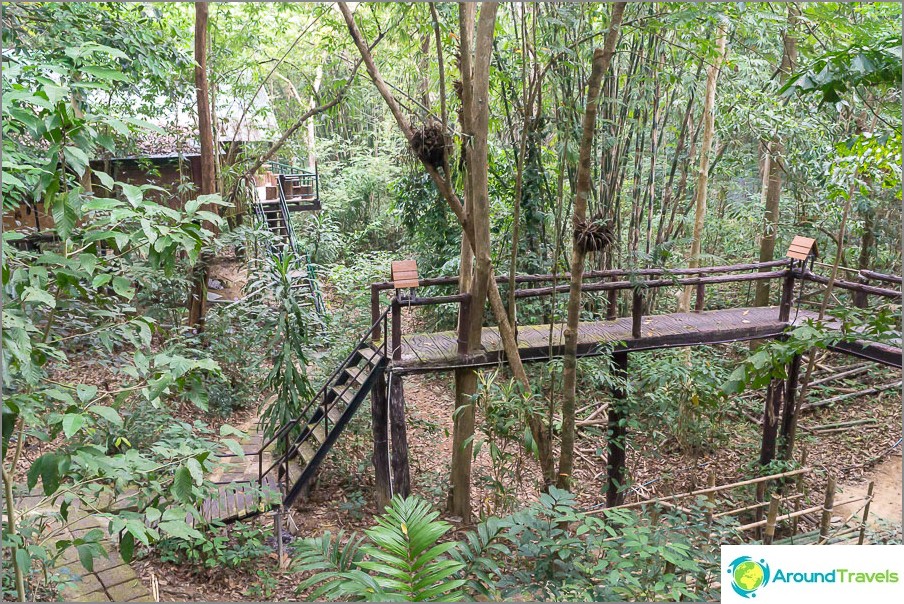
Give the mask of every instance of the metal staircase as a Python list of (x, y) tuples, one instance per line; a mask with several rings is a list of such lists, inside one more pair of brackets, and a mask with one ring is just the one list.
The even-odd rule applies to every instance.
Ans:
[(266, 187), (257, 187), (255, 214), (260, 222), (274, 235), (273, 241), (268, 244), (271, 253), (277, 254), (289, 249), (300, 261), (304, 268), (293, 272), (291, 276), (296, 280), (293, 287), (308, 294), (317, 313), (323, 316), (325, 309), (315, 267), (311, 262), (309, 256), (300, 250), (290, 218), (291, 213), (302, 211), (319, 210), (319, 180), (316, 173), (311, 173), (287, 164), (271, 162), (271, 168), (277, 175), (277, 197), (273, 199), (266, 199)]
[(364, 401), (380, 381), (389, 360), (387, 337), (375, 346), (371, 341), (371, 334), (381, 328), (383, 334), (388, 334), (388, 307), (354, 347), (352, 351), (335, 369), (318, 392), (310, 399), (301, 413), (293, 420), (285, 424), (253, 451), (247, 451), (247, 457), (256, 457), (256, 464), (249, 464), (243, 474), (228, 483), (224, 481), (217, 502), (207, 501), (202, 507), (202, 518), (228, 523), (253, 517), (282, 505), (289, 507), (308, 490), (322, 463)]

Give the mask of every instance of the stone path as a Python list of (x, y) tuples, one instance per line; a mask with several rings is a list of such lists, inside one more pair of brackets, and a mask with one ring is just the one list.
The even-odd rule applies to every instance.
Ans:
[[(104, 535), (101, 544), (107, 553), (107, 557), (96, 557), (93, 562), (93, 570), (89, 571), (79, 561), (76, 548), (72, 547), (66, 550), (57, 563), (55, 571), (72, 579), (73, 583), (62, 591), (63, 601), (84, 602), (125, 602), (154, 601), (149, 589), (144, 585), (132, 567), (123, 561), (118, 548), (107, 532), (105, 522), (79, 510), (70, 510), (70, 522), (63, 528), (52, 528), (55, 532), (54, 540), (72, 540), (83, 536), (93, 529), (100, 529)], [(45, 498), (39, 494), (32, 494), (21, 499), (17, 504), (18, 509), (29, 509), (38, 504)], [(29, 511), (29, 515), (40, 515), (55, 512), (52, 508), (36, 508)]]

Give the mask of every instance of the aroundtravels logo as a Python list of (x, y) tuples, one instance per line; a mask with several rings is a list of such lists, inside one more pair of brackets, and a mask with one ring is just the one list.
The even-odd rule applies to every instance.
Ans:
[(740, 604), (761, 602), (770, 603), (837, 602), (842, 596), (847, 603), (861, 601), (871, 604), (890, 602), (897, 604), (904, 602), (904, 545), (840, 545), (826, 546), (740, 544), (721, 546), (720, 586), (722, 602)]
[(734, 559), (729, 565), (727, 571), (731, 578), (731, 584), (734, 591), (743, 598), (756, 598), (756, 591), (767, 585), (770, 579), (770, 567), (762, 558), (759, 562), (748, 556), (741, 556)]

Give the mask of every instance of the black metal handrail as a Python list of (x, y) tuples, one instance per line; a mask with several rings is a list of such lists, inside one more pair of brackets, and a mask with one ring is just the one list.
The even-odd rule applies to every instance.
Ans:
[(277, 188), (280, 212), (283, 220), (287, 238), (292, 251), (296, 256), (299, 255), (299, 251), (295, 237), (294, 229), (291, 224), (290, 219), (290, 214), (288, 210), (286, 199), (281, 183)]
[[(353, 358), (361, 353), (361, 349), (369, 338), (372, 332), (382, 325), (384, 335), (382, 347), (382, 355), (387, 356), (388, 328), (387, 322), (390, 308), (387, 307), (356, 344), (353, 350), (332, 373), (317, 393), (312, 396), (304, 410), (295, 418), (278, 429), (266, 442), (262, 443), (257, 453), (259, 470), (258, 482), (262, 487), (264, 478), (277, 467), (284, 465), (284, 476), (287, 489), (289, 481), (288, 468), (288, 463), (297, 453), (300, 447), (312, 432), (314, 427), (326, 418), (325, 423), (325, 431), (329, 430), (328, 413), (331, 408), (327, 399), (327, 394), (333, 387), (337, 376), (350, 365)], [(263, 452), (280, 437), (284, 443), (284, 453), (264, 471), (263, 465)], [(308, 413), (322, 397), (324, 401), (322, 418), (308, 420)], [(308, 427), (289, 445), (288, 435), (291, 430), (300, 424), (302, 420), (307, 420)], [(361, 366), (353, 379), (357, 381), (367, 364)], [(344, 395), (350, 385), (350, 383), (338, 398)]]

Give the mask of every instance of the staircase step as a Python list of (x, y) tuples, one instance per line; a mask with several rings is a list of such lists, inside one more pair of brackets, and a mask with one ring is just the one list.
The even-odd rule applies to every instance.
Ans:
[(359, 367), (348, 367), (343, 371), (348, 375), (350, 379), (357, 383), (358, 386), (363, 386), (368, 373), (367, 371), (361, 371), (359, 375)]
[(374, 349), (369, 346), (363, 346), (358, 351), (361, 356), (368, 364), (373, 365), (382, 358), (382, 353)]
[[(322, 419), (312, 430), (312, 437), (321, 445), (325, 443), (327, 435), (326, 427)], [(341, 417), (341, 411), (334, 405), (328, 413), (330, 431), (332, 431)]]
[[(303, 465), (308, 464), (313, 458), (316, 452), (315, 447), (311, 445), (310, 439), (308, 439), (300, 445), (299, 450), (299, 456), (303, 461)], [(291, 475), (291, 469), (290, 472)]]
[(350, 385), (347, 389), (345, 384), (342, 385), (334, 386), (332, 390), (336, 397), (342, 400), (346, 406), (351, 404), (354, 397), (359, 390)]

